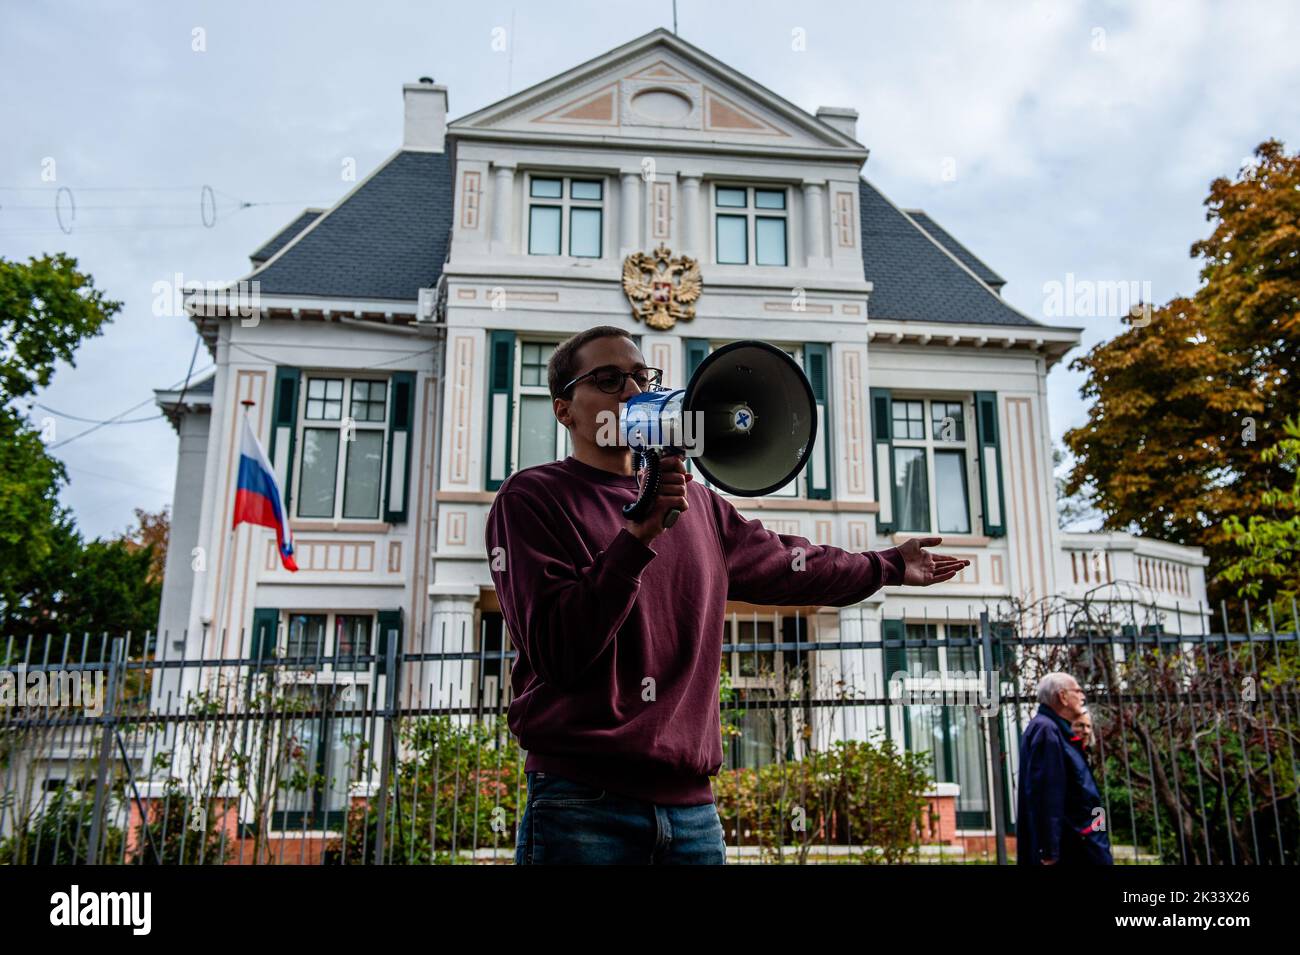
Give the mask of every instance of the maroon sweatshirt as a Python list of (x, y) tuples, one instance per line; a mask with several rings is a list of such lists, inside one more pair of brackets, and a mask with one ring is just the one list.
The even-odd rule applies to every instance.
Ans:
[(637, 480), (570, 458), (524, 469), (504, 481), (488, 514), (485, 538), (490, 566), (508, 633), (518, 653), (512, 675), (513, 696), (507, 724), (527, 753), (525, 771), (552, 772), (614, 792), (668, 805), (696, 805), (714, 801), (709, 778), (721, 768), (720, 671), (727, 599), (769, 605), (853, 605), (885, 585), (902, 583), (905, 563), (897, 547), (860, 553), (816, 545), (802, 537), (777, 534), (742, 516), (728, 501), (695, 479), (688, 484), (690, 508), (648, 546), (627, 531), (621, 507), (637, 497)]

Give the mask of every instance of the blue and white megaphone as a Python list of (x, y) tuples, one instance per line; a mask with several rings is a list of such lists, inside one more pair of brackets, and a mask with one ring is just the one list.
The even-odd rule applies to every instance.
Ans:
[[(636, 469), (647, 469), (639, 498), (623, 508), (624, 516), (633, 521), (645, 520), (658, 493), (661, 456), (684, 453), (714, 486), (740, 496), (762, 496), (783, 487), (806, 465), (817, 435), (817, 411), (812, 388), (801, 368), (785, 350), (758, 340), (732, 342), (713, 351), (701, 362), (685, 389), (665, 389), (633, 395), (620, 410), (620, 434), (636, 457)], [(674, 509), (664, 514), (663, 525), (670, 528), (681, 512)]]

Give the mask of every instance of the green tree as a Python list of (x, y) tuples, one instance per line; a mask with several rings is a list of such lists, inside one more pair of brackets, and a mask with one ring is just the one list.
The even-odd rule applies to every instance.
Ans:
[(1296, 632), (1297, 626), (1292, 603), (1300, 599), (1300, 422), (1289, 417), (1281, 425), (1287, 436), (1259, 453), (1266, 462), (1280, 462), (1290, 473), (1290, 487), (1268, 487), (1260, 495), (1260, 503), (1269, 510), (1266, 515), (1252, 514), (1244, 525), (1237, 515), (1229, 515), (1224, 522), (1224, 531), (1241, 552), (1222, 571), (1223, 580), (1236, 584), (1239, 597), (1259, 598), (1265, 580), (1275, 582), (1281, 629)]
[(40, 432), (31, 426), (18, 406), (48, 384), (59, 361), (73, 366), (76, 348), (84, 339), (98, 335), (122, 306), (94, 288), (93, 277), (78, 270), (76, 260), (61, 253), (30, 258), (27, 264), (0, 259), (0, 623), (6, 636), (63, 632), (145, 629), (156, 624), (159, 583), (150, 581), (150, 560), (158, 548), (114, 542), (84, 542), (58, 496), (67, 476), (63, 464), (49, 455)]
[(62, 252), (53, 256), (31, 257), (26, 265), (0, 259), (0, 337), (6, 346), (0, 353), (0, 404), (7, 408), (13, 400), (30, 396), (39, 388), (48, 386), (58, 361), (74, 365), (74, 352), (83, 340), (101, 334), (104, 326), (122, 307), (122, 303), (105, 299), (102, 292), (93, 288), (93, 277), (77, 271), (77, 261)]
[(11, 607), (16, 602), (15, 582), (28, 569), (47, 558), (55, 546), (61, 524), (68, 519), (58, 500), (59, 487), (67, 479), (63, 465), (48, 455), (39, 434), (8, 408), (0, 407), (0, 606)]
[(80, 641), (84, 635), (132, 635), (130, 650), (134, 655), (144, 651), (144, 636), (157, 626), (162, 583), (152, 575), (156, 544), (135, 545), (123, 540), (84, 540), (70, 517), (64, 516), (51, 526), (51, 547), (44, 559), (15, 570), (7, 583), (10, 599), (5, 608), (4, 633), (18, 637), (72, 636), (72, 657), (80, 657)]

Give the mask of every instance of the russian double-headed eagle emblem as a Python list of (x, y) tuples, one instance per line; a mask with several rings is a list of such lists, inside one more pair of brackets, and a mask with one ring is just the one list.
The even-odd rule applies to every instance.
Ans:
[(671, 329), (678, 320), (692, 320), (695, 316), (694, 304), (702, 294), (702, 279), (697, 261), (685, 255), (674, 257), (667, 247), (661, 244), (651, 253), (636, 252), (624, 259), (622, 285), (637, 317), (645, 321), (646, 325), (657, 330)]

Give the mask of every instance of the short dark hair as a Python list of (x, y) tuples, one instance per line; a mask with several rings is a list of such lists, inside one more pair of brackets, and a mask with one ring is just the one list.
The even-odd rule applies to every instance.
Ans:
[(588, 342), (607, 337), (624, 337), (636, 343), (631, 333), (624, 329), (611, 325), (602, 325), (587, 329), (574, 335), (557, 346), (548, 362), (548, 386), (552, 399), (565, 397), (562, 393), (564, 386), (584, 370), (577, 368), (577, 353)]

